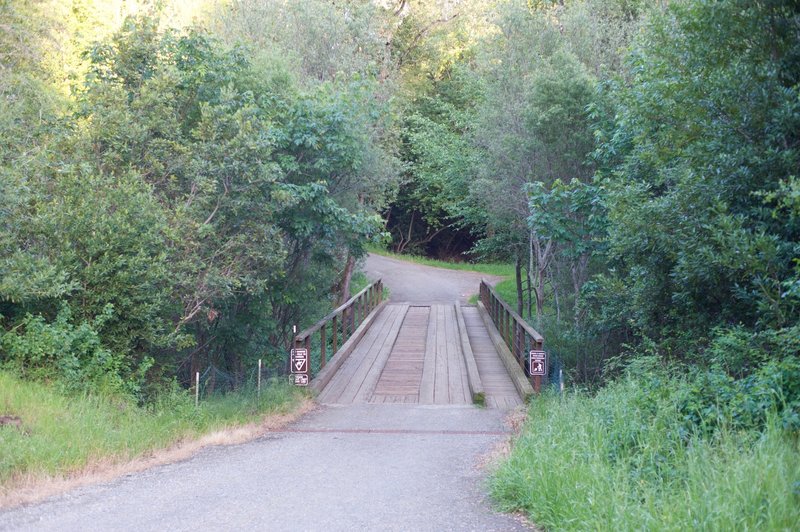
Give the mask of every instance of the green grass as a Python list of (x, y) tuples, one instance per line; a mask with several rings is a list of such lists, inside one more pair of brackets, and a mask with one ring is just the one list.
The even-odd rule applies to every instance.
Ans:
[(351, 279), (350, 290), (350, 296), (352, 297), (365, 288), (370, 284), (369, 280), (366, 275), (362, 272), (354, 272)]
[(514, 277), (514, 264), (493, 263), (448, 262), (419, 256), (400, 254), (388, 251), (378, 247), (372, 246), (368, 248), (369, 252), (380, 255), (418, 264), (429, 266), (461, 271), (469, 271), (483, 273), (488, 275), (504, 277)]
[(523, 510), (538, 527), (548, 530), (793, 530), (800, 521), (800, 451), (796, 437), (784, 432), (777, 421), (770, 421), (763, 432), (722, 430), (713, 436), (690, 437), (688, 442), (675, 434), (678, 400), (668, 394), (656, 399), (645, 399), (635, 381), (610, 386), (593, 397), (578, 393), (541, 396), (530, 406), (529, 419), (509, 458), (501, 465), (491, 480), (492, 495), (504, 510)]
[(65, 396), (40, 383), (22, 381), (8, 372), (0, 372), (0, 415), (15, 415), (22, 419), (23, 431), (9, 425), (0, 428), (0, 491), (12, 484), (14, 479), (23, 475), (47, 474), (52, 475), (65, 474), (79, 470), (94, 460), (124, 461), (156, 449), (167, 447), (181, 440), (235, 425), (259, 420), (268, 414), (289, 412), (304, 393), (282, 380), (271, 382), (263, 388), (259, 400), (252, 394), (231, 394), (204, 399), (196, 409), (193, 398), (181, 391), (173, 391), (150, 408), (142, 408), (125, 401), (96, 395)]
[(512, 270), (512, 278), (503, 280), (497, 283), (494, 287), (495, 290), (502, 300), (509, 304), (511, 308), (516, 310), (517, 301), (516, 284)]

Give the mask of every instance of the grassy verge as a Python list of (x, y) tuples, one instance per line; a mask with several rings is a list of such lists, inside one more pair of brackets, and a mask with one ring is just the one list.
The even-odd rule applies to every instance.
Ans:
[(13, 488), (18, 479), (42, 476), (68, 475), (79, 471), (95, 462), (119, 463), (191, 438), (239, 424), (258, 421), (268, 414), (287, 413), (302, 401), (302, 392), (285, 382), (272, 382), (263, 389), (259, 399), (253, 394), (230, 394), (205, 400), (196, 409), (192, 398), (185, 393), (177, 391), (162, 398), (159, 403), (149, 408), (142, 408), (123, 401), (95, 395), (63, 396), (44, 384), (23, 381), (6, 372), (0, 372), (0, 415), (14, 415), (22, 419), (22, 427), (1, 426), (0, 433), (0, 494)]
[(516, 310), (517, 302), (516, 284), (513, 275), (513, 269), (512, 271), (512, 278), (503, 280), (499, 282), (494, 286), (495, 290), (502, 300), (509, 304), (511, 308)]
[(539, 526), (548, 530), (792, 530), (800, 523), (800, 455), (797, 438), (782, 429), (781, 424), (772, 418), (763, 430), (723, 430), (704, 436), (680, 434), (679, 394), (662, 393), (659, 398), (646, 397), (636, 381), (615, 383), (594, 396), (576, 393), (563, 396), (543, 396), (531, 406), (527, 423), (509, 458), (499, 468), (492, 480), (492, 495), (505, 510), (522, 510)]

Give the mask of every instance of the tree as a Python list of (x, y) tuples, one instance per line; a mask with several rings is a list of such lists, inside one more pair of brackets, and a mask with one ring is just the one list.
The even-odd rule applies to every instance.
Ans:
[(627, 79), (612, 86), (611, 93), (616, 105), (612, 128), (602, 133), (603, 186), (608, 191), (609, 245), (613, 278), (627, 279), (623, 294), (614, 292), (618, 282), (604, 277), (608, 300), (620, 300), (618, 308), (637, 333), (661, 341), (665, 351), (686, 355), (707, 342), (709, 329), (741, 323), (754, 329), (780, 328), (797, 322), (797, 300), (786, 296), (785, 287), (793, 282), (799, 229), (796, 218), (776, 214), (791, 192), (790, 184), (798, 172), (798, 49), (797, 10), (785, 2), (678, 2), (656, 18), (638, 40), (630, 60)]
[[(247, 359), (273, 354), (276, 364), (289, 341), (291, 326), (315, 319), (327, 308), (344, 260), (342, 248), (358, 257), (366, 240), (381, 228), (375, 213), (392, 181), (392, 160), (373, 133), (381, 125), (371, 101), (374, 85), (368, 78), (324, 83), (304, 88), (274, 82), (280, 71), (266, 77), (243, 48), (229, 48), (200, 30), (161, 30), (158, 19), (146, 16), (127, 19), (118, 32), (87, 51), (88, 74), (62, 129), (49, 129), (56, 148), (41, 155), (36, 166), (14, 173), (7, 186), (12, 196), (0, 207), (12, 216), (0, 244), (12, 252), (0, 262), (3, 274), (0, 292), (7, 327), (40, 321), (26, 319), (27, 312), (53, 320), (60, 309), (78, 324), (96, 324), (101, 345), (130, 362), (122, 365), (134, 373), (149, 356), (156, 358), (150, 380), (198, 371), (200, 363), (213, 363), (239, 373)], [(110, 308), (113, 314), (96, 320)]]

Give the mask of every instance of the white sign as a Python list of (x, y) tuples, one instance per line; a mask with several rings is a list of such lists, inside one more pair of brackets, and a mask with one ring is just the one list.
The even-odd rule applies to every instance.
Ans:
[(531, 350), (529, 354), (529, 367), (531, 376), (546, 376), (547, 363), (546, 358), (546, 352), (539, 350)]
[(292, 381), (294, 385), (301, 386), (307, 386), (309, 381), (308, 376), (307, 374), (293, 374), (295, 375), (291, 375)]

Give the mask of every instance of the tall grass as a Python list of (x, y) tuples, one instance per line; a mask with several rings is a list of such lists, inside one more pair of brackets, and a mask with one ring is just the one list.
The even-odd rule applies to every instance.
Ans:
[(15, 477), (33, 474), (61, 474), (80, 470), (94, 460), (119, 461), (130, 459), (156, 449), (167, 447), (179, 441), (236, 424), (258, 420), (266, 414), (290, 411), (301, 397), (302, 392), (282, 380), (271, 382), (263, 388), (259, 399), (252, 393), (244, 394), (236, 393), (208, 398), (196, 409), (192, 397), (177, 389), (166, 394), (154, 405), (144, 408), (124, 400), (98, 395), (61, 395), (45, 384), (23, 381), (7, 372), (0, 372), (0, 415), (6, 414), (21, 417), (22, 429), (10, 426), (0, 427), (0, 487), (11, 483)]
[(681, 432), (680, 393), (661, 393), (659, 397), (645, 397), (653, 391), (641, 391), (635, 379), (613, 384), (594, 396), (578, 393), (542, 396), (531, 405), (528, 422), (510, 457), (499, 468), (491, 480), (492, 494), (504, 510), (524, 510), (539, 527), (552, 530), (796, 530), (800, 519), (800, 451), (796, 437), (783, 429), (775, 417), (769, 420), (764, 431), (721, 429), (708, 436)]

